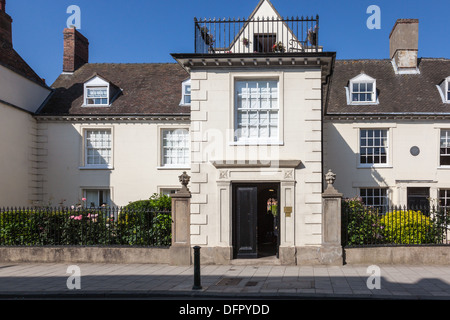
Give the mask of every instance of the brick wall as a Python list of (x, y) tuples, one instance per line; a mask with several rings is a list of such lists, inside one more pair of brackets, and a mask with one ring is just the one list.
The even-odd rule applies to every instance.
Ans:
[(73, 72), (89, 61), (89, 43), (87, 39), (80, 33), (74, 28), (65, 28), (64, 31), (64, 49), (63, 72)]

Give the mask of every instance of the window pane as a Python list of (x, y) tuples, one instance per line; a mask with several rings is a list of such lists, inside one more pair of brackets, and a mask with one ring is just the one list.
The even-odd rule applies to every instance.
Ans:
[(189, 157), (189, 131), (186, 129), (175, 129), (173, 130), (163, 130), (162, 135), (162, 165), (188, 165), (190, 160)]
[(86, 200), (85, 204), (87, 208), (92, 207), (100, 207), (104, 205), (110, 205), (110, 191), (108, 190), (85, 190), (84, 192)]
[(276, 138), (278, 134), (278, 81), (240, 81), (236, 83), (236, 122), (235, 135), (237, 140), (248, 138), (254, 139), (265, 138)]
[(109, 130), (86, 130), (86, 143), (85, 147), (86, 159), (86, 165), (109, 165), (111, 162), (111, 147), (112, 149), (111, 140), (111, 134)]
[(108, 91), (107, 87), (90, 87), (86, 88), (86, 103), (89, 105), (104, 105), (108, 104)]
[(372, 82), (362, 82), (360, 83), (353, 83), (352, 86), (352, 101), (356, 102), (360, 101), (363, 102), (367, 102), (374, 101), (374, 83)]
[(446, 165), (444, 166), (450, 165), (450, 130), (441, 130), (440, 141), (440, 165)]
[(387, 130), (371, 130), (362, 129), (360, 132), (360, 164), (380, 164), (387, 163)]
[(448, 189), (443, 189), (439, 190), (439, 205), (448, 209), (449, 206), (450, 208), (450, 190)]
[(361, 188), (360, 191), (360, 196), (362, 199), (363, 203), (367, 206), (374, 207), (378, 212), (382, 213), (386, 211), (388, 205), (387, 190), (386, 188)]

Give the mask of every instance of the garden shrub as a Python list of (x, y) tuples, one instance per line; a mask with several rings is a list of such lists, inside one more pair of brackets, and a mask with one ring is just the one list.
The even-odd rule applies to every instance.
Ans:
[(345, 199), (342, 203), (342, 207), (344, 215), (343, 218), (343, 227), (347, 229), (343, 231), (343, 238), (344, 244), (349, 246), (354, 245), (375, 244), (383, 242), (383, 226), (380, 222), (379, 215), (377, 211), (369, 207), (365, 207), (361, 199), (356, 197), (357, 198)]
[(421, 244), (434, 243), (437, 235), (435, 226), (431, 218), (419, 211), (407, 210), (396, 210), (389, 212), (380, 219), (385, 228), (385, 232), (386, 241), (393, 244)]
[[(171, 243), (171, 228), (172, 224), (171, 209), (172, 200), (169, 196), (155, 193), (147, 200), (141, 200), (129, 203), (122, 211), (119, 217), (119, 230), (123, 244), (132, 242), (139, 243), (147, 241), (151, 241), (155, 246), (169, 246)], [(146, 228), (147, 232), (143, 231), (141, 226), (151, 226), (151, 228)]]

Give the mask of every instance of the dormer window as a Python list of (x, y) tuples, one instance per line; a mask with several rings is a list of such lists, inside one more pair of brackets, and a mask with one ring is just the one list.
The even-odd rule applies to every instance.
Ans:
[(189, 79), (182, 83), (182, 99), (180, 103), (181, 106), (190, 106), (191, 104), (191, 80)]
[(376, 80), (365, 74), (360, 74), (360, 75), (350, 80), (349, 87), (348, 89), (349, 93), (348, 100), (349, 104), (374, 104), (377, 102), (376, 85)]
[(84, 83), (84, 107), (105, 107), (110, 105), (111, 95), (111, 87), (109, 82), (98, 76), (94, 76), (93, 78)]
[(447, 100), (446, 98), (447, 102), (449, 102), (450, 104), (450, 80), (448, 81), (446, 81), (447, 91)]
[(437, 87), (440, 93), (443, 103), (450, 103), (450, 76), (443, 81), (442, 81), (440, 85), (437, 85)]

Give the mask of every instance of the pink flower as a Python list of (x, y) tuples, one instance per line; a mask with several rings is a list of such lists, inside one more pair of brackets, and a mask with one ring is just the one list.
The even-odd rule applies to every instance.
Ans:
[(78, 215), (80, 216), (71, 216), (68, 218), (75, 220), (82, 220), (82, 215)]
[(86, 198), (83, 198), (80, 200), (85, 201), (86, 201)]

